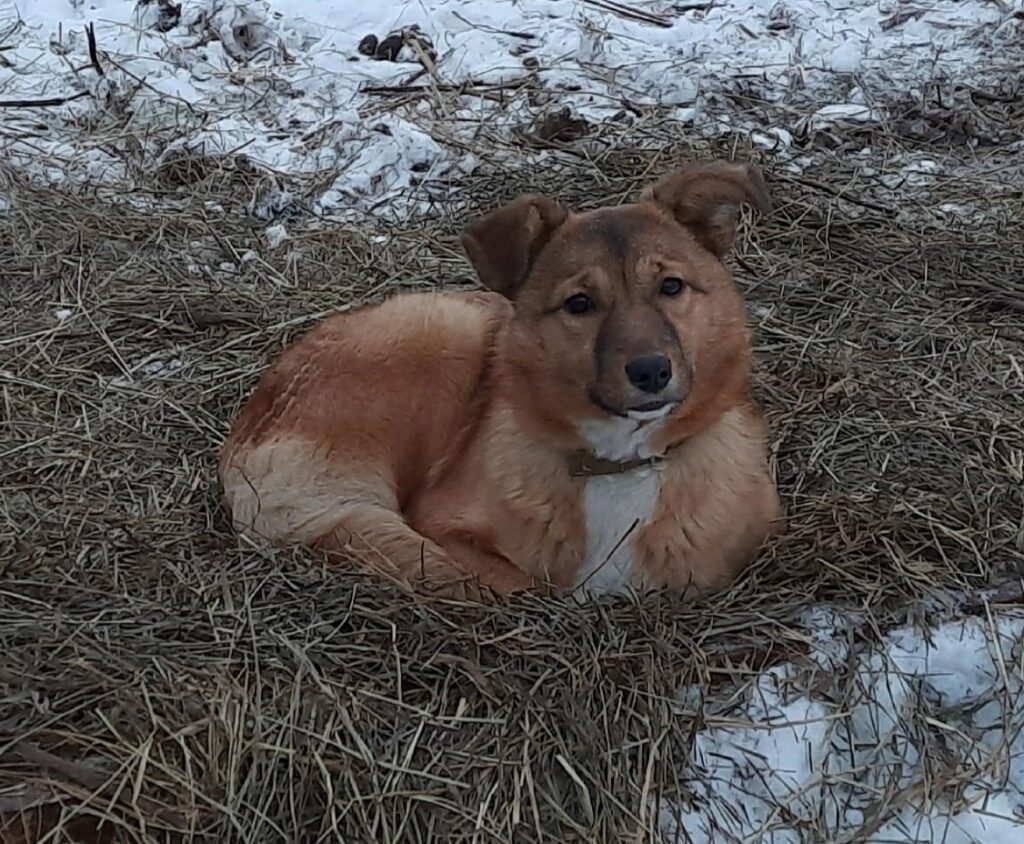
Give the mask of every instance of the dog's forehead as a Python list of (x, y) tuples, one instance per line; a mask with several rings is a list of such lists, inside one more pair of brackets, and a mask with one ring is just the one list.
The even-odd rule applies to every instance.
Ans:
[(628, 255), (665, 232), (665, 221), (655, 210), (644, 205), (638, 204), (609, 208), (603, 208), (576, 215), (567, 235), (577, 246), (601, 251), (619, 260), (625, 260)]

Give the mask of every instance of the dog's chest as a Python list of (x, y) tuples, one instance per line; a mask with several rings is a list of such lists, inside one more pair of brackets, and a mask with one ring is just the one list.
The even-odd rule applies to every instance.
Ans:
[[(586, 521), (586, 557), (575, 579), (577, 587), (586, 593), (621, 593), (640, 586), (635, 557), (637, 535), (652, 521), (661, 494), (662, 476), (659, 467), (655, 465), (615, 474), (594, 476), (586, 479), (582, 499)], [(651, 456), (648, 443), (656, 428), (652, 425), (641, 427), (629, 420), (615, 420), (580, 427), (596, 455), (610, 460), (626, 460)]]

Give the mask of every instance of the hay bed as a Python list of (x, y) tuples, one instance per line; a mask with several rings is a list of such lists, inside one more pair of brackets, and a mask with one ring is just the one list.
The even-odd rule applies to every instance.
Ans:
[[(622, 201), (679, 160), (755, 152), (681, 143), (676, 127), (649, 126), (643, 152), (624, 140), (600, 156), (564, 156), (544, 169), (473, 178), (460, 202), (414, 224), (289, 224), (290, 239), (274, 250), (245, 212), (261, 177), (237, 162), (198, 160), (159, 170), (132, 194), (36, 187), (4, 172), (15, 202), (0, 232), (0, 383), (5, 429), (0, 462), (0, 816), (8, 821), (3, 841), (31, 840), (38, 830), (116, 841), (654, 841), (658, 798), (685, 799), (692, 734), (728, 711), (764, 666), (807, 657), (803, 612), (816, 603), (868, 610), (870, 635), (951, 604), (946, 597), (1019, 571), (1024, 558), (1024, 403), (1024, 222), (1020, 163), (992, 154), (957, 163), (948, 151), (932, 151), (950, 166), (926, 187), (886, 187), (845, 149), (808, 151), (814, 163), (797, 178), (767, 166), (777, 210), (746, 233), (734, 262), (758, 332), (759, 393), (768, 408), (790, 530), (729, 593), (695, 604), (664, 596), (600, 604), (523, 600), (488, 608), (412, 601), (380, 584), (295, 553), (276, 554), (242, 545), (227, 529), (214, 489), (216, 450), (237, 407), (273, 353), (326, 312), (399, 289), (470, 283), (455, 237), (464, 214), (538, 187), (577, 207)], [(873, 146), (875, 172), (897, 172), (911, 141), (879, 128), (850, 147)], [(676, 690), (693, 682), (705, 690), (702, 712), (682, 702)], [(942, 217), (946, 203), (970, 205), (984, 220)], [(842, 701), (843, 677), (818, 676), (823, 693)], [(897, 809), (901, 794), (881, 794), (876, 815)], [(808, 841), (822, 840), (814, 818), (801, 821)], [(138, 210), (155, 195), (163, 211)]]

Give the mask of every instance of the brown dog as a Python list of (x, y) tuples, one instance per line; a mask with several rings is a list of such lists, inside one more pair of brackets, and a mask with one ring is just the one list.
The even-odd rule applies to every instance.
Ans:
[(526, 195), (474, 222), (463, 235), (463, 245), (488, 292), (408, 294), (330, 318), (284, 352), (245, 405), (225, 445), (220, 468), (226, 498), (236, 529), (278, 544), (300, 543), (354, 555), (376, 570), (459, 595), (580, 587), (604, 593), (658, 587), (710, 588), (726, 584), (781, 524), (781, 506), (767, 462), (766, 423), (749, 398), (751, 348), (742, 299), (721, 259), (733, 243), (740, 202), (767, 209), (764, 182), (752, 166), (714, 164), (682, 167), (645, 191), (638, 203), (574, 215), (543, 196)]

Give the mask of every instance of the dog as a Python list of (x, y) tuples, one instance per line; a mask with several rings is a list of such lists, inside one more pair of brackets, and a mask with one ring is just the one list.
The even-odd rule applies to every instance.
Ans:
[(781, 503), (769, 464), (766, 421), (749, 394), (753, 351), (743, 301), (723, 260), (734, 244), (740, 205), (769, 210), (764, 179), (752, 165), (721, 162), (683, 166), (645, 189), (635, 203), (574, 214), (541, 194), (524, 195), (470, 223), (461, 241), (485, 291), (407, 293), (328, 318), (283, 352), (245, 403), (224, 445), (219, 468), (225, 503), (236, 531), (275, 545), (303, 545), (343, 556), (409, 587), (474, 601), (520, 592), (610, 594), (657, 589), (715, 590), (727, 585), (784, 526)]

